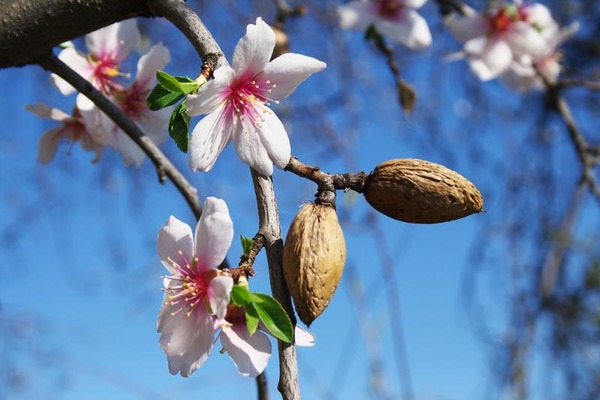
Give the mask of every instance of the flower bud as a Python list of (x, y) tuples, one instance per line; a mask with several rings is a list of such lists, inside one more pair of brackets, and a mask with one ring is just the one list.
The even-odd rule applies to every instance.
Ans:
[(283, 269), (285, 280), (293, 299), (299, 318), (308, 326), (323, 312), (328, 305), (339, 283), (344, 267), (346, 256), (346, 248), (343, 233), (338, 221), (335, 209), (331, 205), (311, 204), (304, 204), (291, 223), (286, 239), (283, 252)]
[(378, 211), (394, 219), (406, 222), (417, 223), (440, 223), (462, 218), (482, 210), (483, 202), (480, 192), (471, 182), (459, 174), (441, 165), (423, 160), (415, 159), (393, 159), (382, 163), (368, 176), (365, 183), (364, 194), (368, 203)]

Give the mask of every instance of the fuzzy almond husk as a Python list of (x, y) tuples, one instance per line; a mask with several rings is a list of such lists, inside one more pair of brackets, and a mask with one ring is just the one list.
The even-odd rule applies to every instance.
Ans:
[(286, 239), (283, 252), (283, 269), (285, 280), (294, 301), (296, 311), (301, 321), (308, 326), (323, 312), (328, 305), (338, 285), (344, 268), (346, 257), (346, 249), (344, 236), (338, 221), (335, 209), (330, 205), (310, 204), (303, 205), (291, 224)]
[(364, 194), (367, 201), (373, 208), (386, 215), (397, 220), (414, 223), (438, 223), (456, 220), (481, 211), (483, 206), (483, 202), (481, 194), (474, 184), (456, 172), (438, 164), (418, 159), (394, 159), (380, 163), (366, 179)]

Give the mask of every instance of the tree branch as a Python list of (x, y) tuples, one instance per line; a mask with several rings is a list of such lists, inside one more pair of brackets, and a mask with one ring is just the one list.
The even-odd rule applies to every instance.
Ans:
[[(263, 235), (266, 240), (265, 248), (269, 267), (270, 284), (273, 296), (284, 308), (294, 325), (296, 321), (289, 292), (284, 279), (282, 262), (283, 256), (283, 243), (279, 216), (272, 178), (262, 176), (251, 168), (252, 178), (257, 202), (259, 221), (259, 233)], [(280, 374), (278, 388), (284, 400), (300, 400), (300, 394), (296, 354), (296, 349), (294, 343), (286, 343), (278, 340)]]
[(123, 1), (105, 0), (67, 1), (45, 0), (4, 0), (0, 9), (0, 68), (13, 67), (34, 63), (41, 57), (50, 52), (52, 48), (64, 42), (83, 35), (122, 20), (135, 17), (151, 17), (152, 14), (147, 4), (147, 0), (131, 0)]
[(86, 96), (118, 126), (144, 151), (155, 165), (160, 182), (164, 184), (165, 176), (171, 180), (185, 199), (195, 215), (199, 220), (202, 209), (196, 190), (162, 152), (152, 140), (142, 132), (140, 128), (115, 105), (100, 92), (94, 88), (92, 84), (79, 75), (50, 52), (43, 57), (35, 61), (43, 68), (58, 75), (70, 84), (79, 92)]
[(210, 65), (213, 69), (224, 65), (228, 65), (228, 62), (224, 56), (220, 47), (213, 37), (211, 33), (204, 24), (199, 17), (186, 3), (181, 0), (148, 0), (148, 6), (152, 12), (159, 16), (163, 17), (173, 23), (187, 38), (194, 47), (202, 60)]

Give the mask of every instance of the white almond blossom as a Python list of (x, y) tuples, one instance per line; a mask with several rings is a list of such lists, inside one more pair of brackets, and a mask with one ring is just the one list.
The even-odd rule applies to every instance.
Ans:
[(209, 171), (224, 148), (233, 140), (235, 148), (240, 159), (264, 176), (270, 176), (273, 171), (273, 163), (280, 168), (285, 168), (291, 155), (291, 147), (287, 133), (281, 121), (268, 106), (272, 102), (276, 102), (292, 93), (298, 85), (314, 73), (326, 68), (326, 64), (313, 58), (293, 53), (286, 53), (269, 62), (275, 45), (275, 33), (261, 18), (257, 18), (256, 24), (249, 24), (245, 35), (238, 43), (234, 51), (232, 67), (222, 66), (214, 71), (214, 78), (201, 87), (196, 95), (190, 95), (187, 99), (187, 113), (191, 116), (207, 114), (193, 129), (190, 144), (190, 168), (195, 171)]
[(171, 274), (164, 278), (164, 298), (157, 322), (157, 330), (161, 334), (159, 342), (167, 357), (170, 373), (188, 377), (206, 361), (213, 347), (216, 329), (216, 321), (224, 319), (227, 312), (233, 281), (232, 277), (222, 275), (216, 267), (223, 261), (230, 246), (233, 236), (233, 226), (226, 203), (220, 199), (209, 197), (205, 201), (202, 215), (196, 226), (194, 235), (189, 225), (171, 216), (159, 232), (157, 247), (162, 264)]
[(357, 0), (341, 6), (337, 10), (340, 24), (342, 28), (364, 31), (371, 26), (374, 26), (377, 32), (395, 42), (400, 43), (414, 50), (421, 49), (430, 45), (433, 40), (426, 20), (415, 10), (423, 6), (426, 0)]
[(545, 6), (535, 3), (522, 5), (520, 1), (514, 3), (502, 5), (498, 8), (484, 15), (477, 14), (473, 10), (469, 15), (450, 20), (449, 27), (453, 35), (460, 41), (464, 42), (463, 52), (459, 56), (467, 57), (470, 66), (473, 72), (483, 81), (494, 79), (507, 70), (513, 61), (526, 57), (538, 58), (547, 53), (549, 45), (548, 40), (554, 36), (558, 30), (558, 26)]

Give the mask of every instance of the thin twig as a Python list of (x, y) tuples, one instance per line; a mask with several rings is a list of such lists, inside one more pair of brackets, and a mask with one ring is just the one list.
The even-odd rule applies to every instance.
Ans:
[(540, 285), (542, 300), (546, 300), (551, 296), (560, 268), (563, 264), (564, 254), (568, 247), (568, 242), (572, 232), (579, 212), (586, 194), (585, 186), (585, 182), (582, 181), (573, 192), (569, 207), (564, 214), (563, 219), (555, 236), (554, 242), (547, 255), (542, 269)]
[(365, 181), (368, 175), (365, 172), (336, 174), (324, 173), (319, 167), (306, 165), (295, 157), (291, 157), (284, 170), (291, 172), (299, 176), (310, 180), (318, 184), (320, 189), (333, 190), (353, 190), (359, 193), (363, 193)]
[(562, 79), (557, 82), (557, 86), (561, 88), (578, 87), (584, 87), (593, 90), (600, 90), (600, 82), (582, 79)]
[(196, 190), (162, 152), (152, 140), (125, 114), (113, 103), (87, 81), (59, 59), (54, 54), (50, 53), (36, 61), (44, 69), (54, 73), (64, 79), (79, 92), (88, 98), (102, 111), (139, 146), (155, 165), (160, 183), (164, 183), (166, 176), (170, 179), (185, 199), (198, 220), (202, 212), (201, 204)]
[(263, 372), (256, 377), (257, 391), (257, 399), (260, 400), (267, 400), (269, 399), (268, 392), (268, 388), (266, 374), (267, 373)]
[(567, 102), (561, 94), (559, 86), (549, 80), (541, 70), (534, 65), (537, 74), (543, 81), (547, 89), (549, 98), (553, 106), (559, 114), (565, 124), (578, 156), (582, 165), (582, 179), (589, 187), (594, 196), (600, 201), (600, 185), (594, 171), (594, 167), (597, 162), (594, 155), (590, 153), (590, 147), (585, 137), (580, 131), (577, 124), (574, 119)]
[[(283, 241), (281, 235), (281, 228), (274, 188), (271, 177), (264, 177), (251, 169), (252, 178), (257, 202), (259, 221), (259, 231), (266, 240), (265, 247), (269, 270), (271, 289), (273, 296), (283, 307), (295, 326), (296, 320), (294, 314), (290, 295), (283, 276)], [(280, 374), (278, 388), (284, 400), (300, 400), (296, 351), (294, 343), (286, 343), (278, 340)]]

